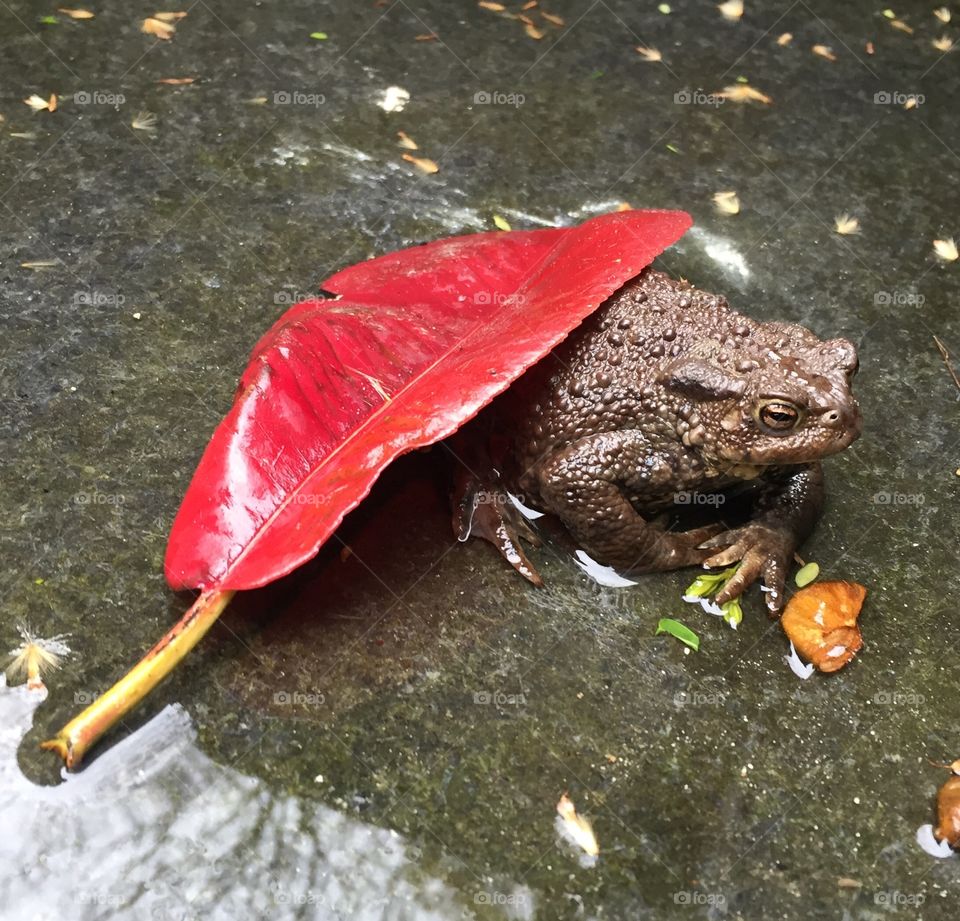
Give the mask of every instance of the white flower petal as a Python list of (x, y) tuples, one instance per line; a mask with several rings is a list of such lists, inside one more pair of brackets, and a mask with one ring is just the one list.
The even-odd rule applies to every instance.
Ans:
[(932, 825), (926, 824), (917, 829), (916, 835), (916, 840), (921, 849), (931, 856), (942, 859), (956, 856), (956, 852), (950, 846), (946, 841), (937, 841), (934, 835)]
[(805, 664), (799, 657), (792, 642), (790, 644), (790, 655), (784, 657), (792, 672), (803, 680), (808, 680), (815, 670), (815, 667), (811, 664)]
[(577, 550), (575, 562), (584, 572), (600, 585), (617, 588), (635, 586), (638, 582), (627, 579), (620, 575), (612, 567), (600, 565), (582, 550)]
[(538, 511), (527, 506), (517, 497), (511, 493), (507, 492), (508, 497), (525, 518), (532, 520), (542, 517), (545, 513)]

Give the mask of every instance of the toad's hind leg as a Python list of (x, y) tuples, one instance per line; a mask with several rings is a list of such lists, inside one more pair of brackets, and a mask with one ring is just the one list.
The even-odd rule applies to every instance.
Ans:
[[(605, 433), (573, 443), (540, 463), (537, 468), (539, 492), (547, 506), (558, 516), (575, 539), (594, 560), (624, 571), (639, 573), (671, 570), (703, 563), (711, 554), (699, 544), (723, 530), (723, 525), (715, 524), (685, 532), (666, 531), (646, 521), (635, 509), (627, 497), (629, 490), (647, 487), (646, 475), (657, 467), (643, 462), (651, 455), (638, 432)], [(664, 476), (671, 475), (669, 464), (664, 463)]]

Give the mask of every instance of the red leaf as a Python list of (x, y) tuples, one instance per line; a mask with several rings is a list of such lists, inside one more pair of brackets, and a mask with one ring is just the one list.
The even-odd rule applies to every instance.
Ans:
[(604, 300), (683, 234), (692, 222), (685, 212), (631, 211), (603, 215), (572, 228), (473, 235), (443, 240), (387, 255), (337, 272), (322, 287), (342, 296), (336, 300), (312, 299), (292, 307), (257, 344), (233, 405), (205, 451), (173, 525), (165, 562), (166, 577), (174, 588), (250, 589), (271, 582), (311, 558), (349, 512), (366, 496), (380, 472), (398, 455), (449, 436), (551, 349)]

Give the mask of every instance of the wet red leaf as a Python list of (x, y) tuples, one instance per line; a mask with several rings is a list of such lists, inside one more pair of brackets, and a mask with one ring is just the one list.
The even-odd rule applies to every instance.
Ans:
[(630, 211), (603, 215), (572, 228), (480, 234), (446, 239), (383, 256), (338, 272), (322, 285), (339, 299), (310, 299), (291, 308), (256, 345), (230, 412), (216, 430), (202, 458), (172, 527), (165, 563), (166, 578), (174, 588), (249, 589), (269, 583), (311, 558), (349, 512), (366, 496), (380, 472), (398, 455), (449, 436), (566, 336), (581, 320), (683, 234), (692, 221), (683, 211)]

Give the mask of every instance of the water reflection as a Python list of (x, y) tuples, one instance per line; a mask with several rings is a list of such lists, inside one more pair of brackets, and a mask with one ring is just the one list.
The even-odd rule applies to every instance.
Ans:
[(46, 693), (8, 686), (0, 675), (0, 804), (6, 833), (0, 837), (0, 914), (6, 919), (168, 919), (309, 918), (360, 921), (436, 921), (475, 917), (474, 910), (447, 884), (416, 869), (416, 849), (396, 833), (362, 823), (324, 805), (269, 790), (264, 782), (212, 761), (194, 744), (195, 734), (186, 712), (172, 705), (58, 787), (39, 787), (29, 782), (19, 770), (15, 753)]

